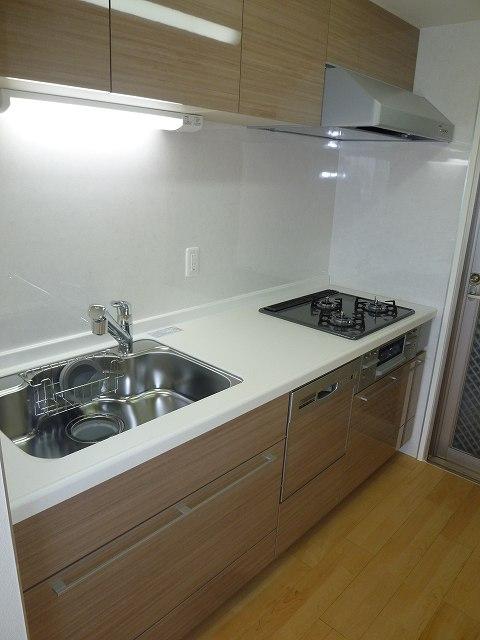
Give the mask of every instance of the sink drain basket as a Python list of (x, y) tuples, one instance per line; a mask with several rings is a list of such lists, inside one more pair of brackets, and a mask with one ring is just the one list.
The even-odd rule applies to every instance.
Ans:
[(71, 421), (65, 429), (66, 435), (72, 440), (78, 443), (85, 444), (92, 444), (101, 441), (118, 434), (124, 430), (125, 426), (124, 422), (117, 416), (106, 414), (101, 415), (83, 416)]

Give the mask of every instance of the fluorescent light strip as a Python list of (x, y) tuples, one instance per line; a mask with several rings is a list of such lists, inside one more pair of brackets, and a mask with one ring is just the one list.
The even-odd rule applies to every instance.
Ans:
[[(184, 114), (166, 114), (159, 111), (132, 108), (106, 103), (94, 103), (90, 101), (70, 100), (54, 96), (36, 94), (16, 94), (9, 97), (10, 108), (6, 108), (6, 112), (14, 112), (17, 117), (24, 117), (26, 123), (36, 119), (39, 126), (48, 122), (51, 126), (68, 124), (74, 129), (82, 122), (84, 126), (93, 127), (115, 127), (118, 131), (125, 127), (168, 130), (172, 131), (180, 129), (184, 123)], [(2, 92), (1, 97), (6, 96), (5, 92)]]
[[(145, 0), (112, 0), (111, 5), (112, 10), (117, 11), (138, 17), (146, 20), (163, 24), (168, 26), (222, 42), (231, 45), (238, 45), (241, 40), (241, 35), (240, 31), (161, 5)], [(98, 0), (86, 0), (94, 4), (99, 4)]]

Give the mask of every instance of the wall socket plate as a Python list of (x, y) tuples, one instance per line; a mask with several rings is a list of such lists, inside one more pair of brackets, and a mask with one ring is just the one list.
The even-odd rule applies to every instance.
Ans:
[(199, 259), (199, 247), (190, 247), (186, 249), (185, 256), (185, 277), (187, 278), (194, 277), (198, 275), (200, 266)]

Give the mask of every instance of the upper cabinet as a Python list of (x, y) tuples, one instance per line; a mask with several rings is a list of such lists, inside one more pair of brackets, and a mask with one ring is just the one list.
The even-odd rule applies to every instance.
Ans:
[(328, 62), (351, 69), (394, 85), (411, 90), (413, 86), (418, 48), (419, 30), (368, 0), (332, 0), (331, 7), (327, 57)]
[(0, 0), (0, 76), (4, 76), (98, 89), (185, 105), (193, 111), (211, 110), (233, 114), (236, 122), (274, 121), (318, 125), (321, 119), (325, 63), (329, 62), (408, 89), (413, 87), (419, 34), (417, 29), (367, 0), (138, 0)]
[(110, 69), (109, 65), (110, 47), (109, 20), (109, 0), (98, 0), (91, 2), (75, 0), (0, 0), (0, 76), (25, 79), (104, 90), (110, 90)]
[(240, 93), (240, 113), (248, 115), (304, 124), (316, 124), (320, 122), (325, 68), (330, 0), (290, 0), (284, 3), (273, 0), (245, 0), (244, 5), (242, 58)]
[(160, 2), (133, 0), (111, 0), (111, 43), (112, 91), (219, 110), (238, 112), (242, 19), (242, 0), (164, 0)]

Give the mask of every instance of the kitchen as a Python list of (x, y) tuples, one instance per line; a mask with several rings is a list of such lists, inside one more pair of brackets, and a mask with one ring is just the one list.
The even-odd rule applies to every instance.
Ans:
[[(465, 594), (479, 547), (476, 485), (425, 461), (433, 452), (442, 379), (450, 364), (460, 305), (477, 304), (463, 272), (472, 252), (477, 186), (480, 13), (474, 1), (433, 9), (430, 2), (387, 1), (263, 2), (120, 2), (48, 2), (7, 0), (2, 8), (0, 151), (3, 249), (0, 354), (0, 439), (8, 500), (2, 496), (1, 533), (6, 552), (1, 561), (2, 638), (43, 638), (290, 638), (461, 637), (480, 633), (478, 613)], [(354, 141), (351, 123), (323, 119), (328, 133), (309, 135), (329, 103), (339, 68), (358, 87), (381, 93), (382, 81), (424, 97), (441, 116), (452, 141), (414, 141), (374, 135)], [(449, 568), (419, 593), (422, 615), (405, 595), (415, 578), (429, 572), (431, 556), (443, 541)], [(408, 533), (420, 542), (402, 568), (397, 538)], [(455, 535), (455, 523), (470, 509), (470, 534)], [(373, 571), (382, 557), (393, 569), (381, 577)], [(304, 135), (272, 130), (299, 127)], [(363, 129), (385, 123), (357, 122)], [(456, 472), (475, 480), (475, 474), (456, 468)]]

